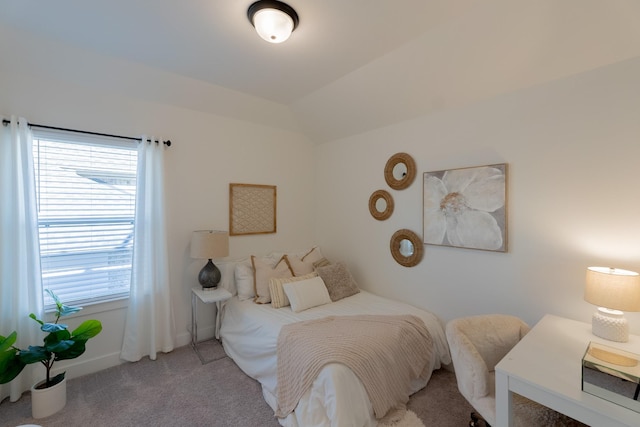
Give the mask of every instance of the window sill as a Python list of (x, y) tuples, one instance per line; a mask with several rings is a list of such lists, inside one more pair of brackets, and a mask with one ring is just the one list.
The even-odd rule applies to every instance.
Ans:
[[(115, 300), (85, 305), (82, 305), (83, 309), (78, 312), (64, 317), (66, 319), (88, 316), (97, 314), (103, 312), (111, 311), (121, 309), (128, 307), (128, 297)], [(56, 311), (52, 308), (53, 309), (46, 310), (46, 318), (53, 318), (53, 313)]]

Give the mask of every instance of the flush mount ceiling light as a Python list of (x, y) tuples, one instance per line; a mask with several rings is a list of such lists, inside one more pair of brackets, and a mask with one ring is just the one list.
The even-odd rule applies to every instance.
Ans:
[(261, 38), (271, 43), (281, 43), (288, 39), (297, 26), (299, 21), (298, 15), (294, 9), (285, 3), (275, 0), (260, 0), (255, 2), (248, 8), (247, 15), (249, 20), (255, 28)]

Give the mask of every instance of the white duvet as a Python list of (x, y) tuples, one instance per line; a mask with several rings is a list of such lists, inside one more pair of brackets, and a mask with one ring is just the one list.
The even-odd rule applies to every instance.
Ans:
[[(222, 310), (220, 335), (225, 351), (244, 372), (261, 383), (264, 398), (275, 412), (277, 405), (276, 397), (277, 378), (277, 339), (282, 325), (299, 321), (320, 318), (331, 315), (375, 314), (389, 315), (412, 314), (422, 318), (433, 338), (436, 356), (431, 372), (451, 362), (443, 327), (437, 317), (431, 313), (406, 304), (380, 297), (362, 290), (357, 294), (336, 302), (295, 313), (288, 307), (276, 309), (269, 304), (264, 305), (256, 304), (250, 300), (240, 301), (236, 296), (228, 301)], [(352, 426), (373, 427), (377, 425), (369, 399), (361, 382), (350, 369), (340, 364), (329, 364), (323, 368), (310, 389), (306, 392), (293, 413), (283, 419), (279, 419), (281, 425), (288, 427), (327, 427)], [(427, 380), (412, 384), (413, 392), (418, 391), (426, 385)]]

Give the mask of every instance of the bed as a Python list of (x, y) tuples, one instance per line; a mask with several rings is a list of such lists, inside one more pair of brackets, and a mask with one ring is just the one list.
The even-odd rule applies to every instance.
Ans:
[[(451, 363), (447, 342), (441, 322), (434, 314), (407, 304), (381, 297), (360, 289), (360, 292), (342, 299), (295, 313), (290, 306), (275, 308), (270, 304), (256, 304), (253, 299), (242, 298), (242, 293), (227, 284), (227, 288), (237, 294), (224, 304), (220, 313), (219, 334), (225, 351), (244, 372), (261, 383), (264, 399), (276, 413), (278, 407), (277, 392), (277, 346), (279, 334), (284, 325), (332, 316), (373, 315), (414, 315), (423, 321), (432, 338), (434, 355), (429, 363), (428, 375), (421, 380), (414, 380), (411, 385), (412, 393), (422, 389), (427, 383), (433, 371)], [(278, 418), (280, 424), (286, 427), (356, 426), (371, 427), (378, 425), (372, 406), (363, 384), (353, 371), (339, 363), (329, 363), (322, 368), (310, 387), (303, 395), (294, 411), (283, 418)]]

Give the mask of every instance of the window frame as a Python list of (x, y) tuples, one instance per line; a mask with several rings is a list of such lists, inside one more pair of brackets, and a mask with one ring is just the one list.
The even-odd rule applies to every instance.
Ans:
[[(68, 262), (69, 267), (77, 265), (79, 270), (86, 266), (86, 271), (76, 274), (84, 274), (90, 278), (102, 268), (107, 277), (111, 277), (108, 264), (109, 256), (121, 256), (126, 255), (124, 264), (118, 259), (111, 269), (116, 270), (125, 264), (124, 271), (118, 276), (121, 283), (126, 276), (126, 288), (113, 292), (104, 292), (105, 287), (95, 287), (104, 291), (98, 295), (75, 298), (65, 298), (64, 294), (59, 296), (66, 304), (87, 306), (128, 299), (130, 293), (131, 275), (133, 256), (133, 243), (135, 224), (135, 207), (137, 187), (135, 180), (137, 175), (137, 144), (119, 138), (102, 135), (95, 135), (57, 129), (32, 129), (33, 137), (34, 166), (36, 185), (38, 231), (39, 241), (44, 230), (52, 230), (52, 226), (69, 227), (74, 225), (78, 228), (96, 226), (108, 229), (118, 223), (125, 229), (113, 231), (102, 231), (107, 236), (103, 239), (91, 237), (91, 242), (106, 242), (112, 233), (120, 232), (123, 236), (129, 224), (128, 237), (121, 241), (125, 246), (110, 250), (96, 246), (82, 246), (88, 249), (84, 253), (88, 256), (106, 256), (104, 267), (91, 266), (87, 261), (80, 261), (81, 256), (77, 254), (51, 251), (47, 254), (42, 243), (38, 244), (42, 273), (44, 307), (47, 312), (55, 308), (54, 302), (45, 291), (48, 281), (54, 282), (48, 274), (54, 273), (44, 267), (52, 264), (52, 259), (57, 257), (61, 260), (65, 257), (71, 259), (76, 258), (74, 263)], [(36, 151), (47, 142), (68, 144), (67, 149), (74, 144), (89, 150), (95, 147), (122, 150), (116, 157), (127, 152), (128, 160), (128, 173), (114, 172), (110, 174), (98, 169), (86, 169), (79, 163), (74, 171), (79, 179), (85, 178), (92, 181), (91, 185), (99, 190), (105, 190), (98, 185), (108, 185), (112, 190), (119, 185), (134, 189), (133, 193), (121, 198), (128, 200), (123, 206), (132, 208), (132, 212), (126, 215), (96, 215), (93, 210), (81, 216), (75, 216), (71, 214), (66, 217), (59, 217), (54, 218), (41, 215), (41, 185), (44, 179), (41, 175), (40, 156)], [(76, 283), (79, 295), (89, 295), (93, 292), (85, 290), (92, 285), (85, 286)], [(100, 235), (100, 232), (89, 232), (90, 235)], [(68, 285), (56, 285), (58, 290)], [(73, 247), (72, 243), (67, 242), (66, 247)], [(103, 281), (104, 285), (110, 283), (110, 279)], [(127, 184), (127, 180), (134, 180), (133, 184)], [(108, 205), (108, 200), (103, 203)]]

